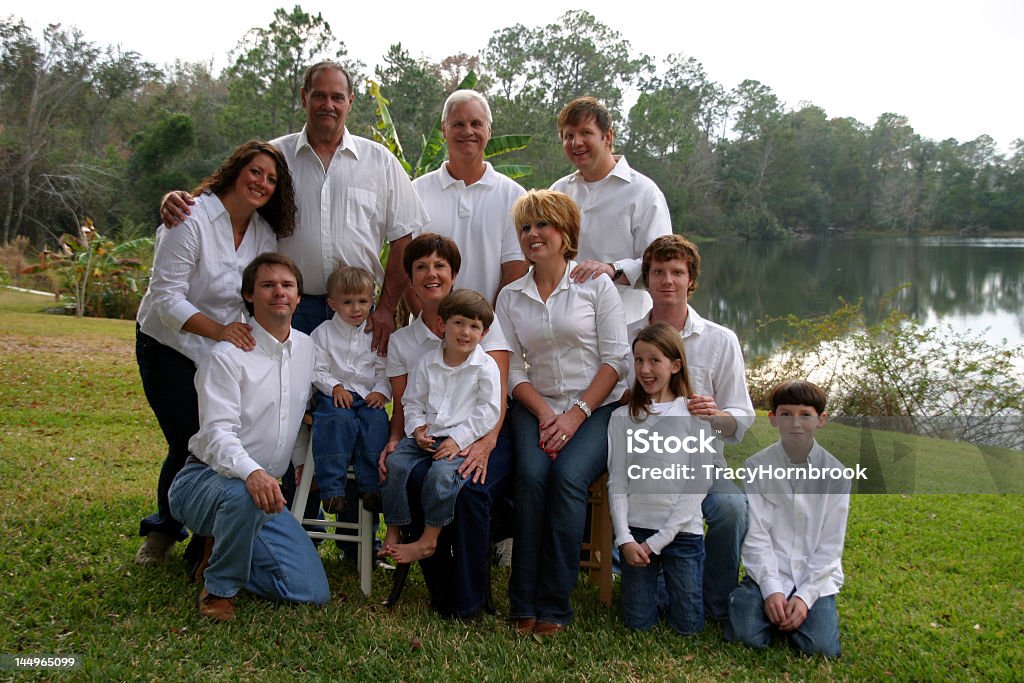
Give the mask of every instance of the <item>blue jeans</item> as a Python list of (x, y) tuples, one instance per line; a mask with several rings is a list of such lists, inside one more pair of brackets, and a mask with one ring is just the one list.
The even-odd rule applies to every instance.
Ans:
[(168, 446), (168, 450), (160, 471), (157, 489), (157, 511), (141, 520), (138, 534), (145, 537), (154, 530), (179, 541), (184, 540), (188, 535), (182, 523), (172, 515), (168, 501), (168, 492), (175, 477), (185, 464), (189, 454), (188, 441), (199, 430), (198, 401), (194, 380), (196, 366), (189, 358), (143, 333), (136, 325), (136, 356), (145, 395), (155, 415)]
[(220, 475), (207, 465), (193, 462), (186, 465), (176, 477), (169, 493), (170, 509), (196, 534), (214, 537), (214, 545), (209, 565), (205, 572), (205, 587), (212, 594), (223, 597), (233, 597), (243, 588), (268, 599), (293, 602), (323, 604), (329, 601), (330, 595), (326, 575), (317, 551), (308, 536), (288, 510), (271, 515), (256, 507), (242, 480)]
[(706, 556), (703, 587), (705, 610), (713, 620), (725, 621), (729, 615), (729, 595), (738, 585), (741, 550), (748, 524), (746, 496), (734, 481), (718, 477), (713, 483), (702, 503), (702, 513), (707, 525), (705, 541)]
[[(407, 437), (400, 441), (394, 452), (389, 455), (386, 461), (388, 471), (387, 476), (381, 487), (383, 502), (384, 521), (389, 525), (406, 526), (412, 522), (411, 508), (407, 494), (407, 483), (413, 469), (421, 462), (429, 462), (429, 470), (424, 476), (420, 497), (425, 525), (433, 527), (444, 527), (451, 523), (455, 514), (455, 500), (466, 481), (457, 471), (464, 461), (459, 455), (451, 459), (433, 460), (433, 451), (420, 448), (413, 437)], [(437, 448), (447, 437), (435, 437), (433, 449)]]
[(510, 618), (534, 617), (538, 620), (565, 625), (571, 622), (573, 615), (570, 598), (578, 578), (581, 545), (585, 526), (587, 490), (607, 467), (607, 426), (611, 413), (617, 406), (613, 404), (594, 409), (591, 417), (585, 420), (554, 461), (539, 447), (539, 428), (537, 419), (519, 403), (509, 411), (516, 462), (515, 489), (515, 515), (516, 523), (511, 575), (509, 582)]
[[(648, 630), (657, 624), (659, 617), (659, 572), (663, 572), (668, 598), (664, 613), (669, 624), (679, 635), (691, 635), (703, 630), (704, 622), (702, 583), (705, 556), (703, 536), (681, 532), (658, 554), (652, 556), (650, 564), (644, 567), (633, 567), (624, 562), (621, 566), (622, 587), (621, 600), (623, 621), (627, 627), (639, 630)], [(658, 530), (629, 527), (636, 543), (643, 543)]]
[(764, 612), (764, 601), (758, 584), (747, 576), (740, 585), (731, 593), (729, 601), (729, 621), (725, 628), (724, 635), (727, 641), (739, 641), (750, 647), (761, 649), (769, 645), (774, 631), (784, 635), (792, 647), (807, 655), (821, 654), (827, 657), (839, 657), (841, 652), (835, 595), (819, 597), (809, 609), (806, 619), (797, 629), (787, 632), (778, 631)]
[(354, 467), (358, 493), (366, 493), (379, 491), (377, 468), (378, 456), (386, 444), (389, 435), (388, 418), (385, 410), (368, 406), (362, 397), (353, 392), (351, 408), (335, 407), (333, 398), (318, 391), (315, 395), (314, 417), (311, 436), (315, 470), (322, 500), (345, 495), (348, 468), (351, 462)]
[[(431, 607), (444, 617), (472, 617), (487, 607), (490, 596), (490, 534), (492, 506), (504, 498), (512, 479), (513, 453), (509, 427), (506, 419), (488, 460), (486, 480), (482, 483), (468, 480), (456, 498), (454, 521), (442, 530), (434, 555), (419, 562), (431, 599)], [(407, 529), (416, 538), (422, 531), (423, 522), (420, 498), (424, 478), (431, 468), (431, 463), (423, 461), (413, 469), (408, 481), (407, 492), (413, 515), (413, 523)]]

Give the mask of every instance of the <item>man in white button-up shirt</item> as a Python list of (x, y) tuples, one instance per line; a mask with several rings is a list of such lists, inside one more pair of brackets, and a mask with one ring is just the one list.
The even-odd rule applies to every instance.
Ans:
[(604, 105), (591, 97), (580, 97), (567, 104), (559, 114), (558, 128), (565, 155), (578, 170), (555, 182), (550, 189), (566, 193), (578, 204), (581, 213), (578, 264), (570, 276), (576, 283), (606, 273), (617, 286), (624, 305), (627, 324), (641, 318), (652, 306), (640, 280), (641, 260), (645, 248), (658, 236), (672, 234), (671, 217), (663, 194), (653, 181), (631, 168), (623, 155), (613, 155), (613, 132), (610, 113)]
[[(349, 134), (345, 124), (353, 103), (354, 91), (349, 72), (336, 62), (320, 62), (307, 69), (300, 95), (308, 117), (302, 131), (271, 141), (285, 155), (295, 190), (298, 224), (294, 234), (278, 243), (280, 252), (291, 257), (302, 272), (307, 290), (295, 316), (294, 327), (308, 334), (332, 314), (326, 303), (326, 279), (340, 265), (358, 266), (372, 273), (383, 288), (368, 327), (373, 333), (373, 348), (384, 355), (389, 334), (394, 330), (394, 311), (408, 281), (402, 267), (402, 253), (411, 238), (429, 219), (400, 163), (386, 148), (370, 140)], [(182, 221), (192, 200), (187, 193), (175, 192), (168, 195), (161, 208), (161, 217), (169, 225)], [(390, 254), (386, 274), (379, 261), (379, 253), (385, 242), (390, 242)]]
[(256, 347), (248, 352), (222, 341), (201, 364), (195, 379), (199, 400), (200, 431), (189, 441), (190, 459), (177, 475), (168, 494), (172, 513), (196, 534), (211, 538), (199, 574), (205, 582), (199, 599), (199, 614), (220, 621), (234, 620), (233, 598), (243, 587), (269, 599), (322, 604), (330, 600), (327, 579), (315, 547), (294, 517), (284, 510), (284, 498), (278, 481), (294, 458), (294, 444), (312, 385), (316, 351), (307, 335), (291, 329), (291, 317), (301, 296), (302, 280), (296, 265), (280, 254), (264, 254), (256, 258), (243, 272), (242, 295), (249, 309)]
[[(640, 275), (650, 292), (654, 305), (649, 315), (627, 326), (627, 334), (630, 344), (645, 326), (658, 322), (666, 322), (679, 331), (683, 341), (690, 378), (695, 395), (689, 397), (688, 408), (692, 415), (708, 419), (726, 441), (737, 444), (753, 420), (754, 411), (745, 382), (744, 360), (737, 337), (731, 330), (701, 317), (688, 303), (688, 297), (695, 291), (700, 272), (700, 255), (696, 245), (679, 235), (658, 237), (645, 249)], [(733, 481), (719, 478), (715, 481), (702, 504), (702, 511), (708, 526), (705, 542), (706, 552), (704, 579), (705, 612), (714, 620), (727, 619), (728, 595), (737, 586), (741, 547), (747, 526), (747, 503), (744, 494)], [(715, 465), (725, 467), (725, 459), (718, 454)], [(629, 384), (633, 382), (631, 362)]]
[(771, 643), (772, 630), (779, 630), (801, 653), (840, 656), (839, 629), (835, 598), (844, 581), (841, 563), (849, 506), (851, 480), (842, 476), (844, 465), (816, 442), (814, 433), (826, 423), (825, 394), (818, 386), (803, 380), (791, 380), (780, 383), (771, 391), (769, 420), (780, 432), (780, 441), (750, 457), (745, 463), (745, 485), (750, 505), (750, 527), (741, 550), (747, 578), (729, 597), (729, 621), (724, 637), (759, 649)]

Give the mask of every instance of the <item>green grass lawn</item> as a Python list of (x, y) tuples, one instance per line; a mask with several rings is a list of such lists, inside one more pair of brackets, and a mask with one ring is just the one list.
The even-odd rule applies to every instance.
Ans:
[[(682, 640), (663, 627), (641, 634), (628, 632), (582, 580), (574, 596), (577, 620), (563, 636), (542, 641), (512, 633), (501, 616), (487, 616), (473, 625), (440, 620), (429, 612), (421, 577), (414, 571), (401, 604), (392, 612), (381, 607), (390, 577), (376, 574), (371, 598), (362, 596), (354, 570), (340, 563), (333, 547), (321, 549), (332, 588), (332, 602), (324, 607), (281, 606), (243, 595), (236, 603), (240, 619), (226, 626), (198, 619), (195, 587), (186, 583), (180, 558), (153, 570), (133, 565), (138, 519), (153, 508), (156, 481), (165, 445), (141, 389), (133, 354), (134, 323), (43, 315), (44, 299), (0, 290), (0, 577), (3, 605), (0, 621), (0, 654), (79, 654), (84, 662), (79, 672), (0, 672), (0, 680), (294, 680), (563, 680), (1021, 680), (1024, 675), (1024, 495), (854, 495), (843, 564), (848, 578), (839, 599), (843, 655), (838, 661), (799, 658), (779, 648), (757, 653), (723, 641), (721, 627), (713, 623), (699, 636)], [(959, 466), (963, 477), (974, 477), (984, 464), (976, 449), (922, 439), (911, 448), (939, 459), (919, 458), (913, 477), (931, 482), (927, 469)], [(833, 449), (864, 453), (864, 434), (833, 424)], [(760, 424), (729, 460), (735, 463), (772, 438)], [(495, 569), (494, 593), (499, 612), (506, 610), (506, 572)], [(878, 436), (871, 441), (884, 468), (897, 449)], [(1019, 464), (999, 472), (1020, 473)]]

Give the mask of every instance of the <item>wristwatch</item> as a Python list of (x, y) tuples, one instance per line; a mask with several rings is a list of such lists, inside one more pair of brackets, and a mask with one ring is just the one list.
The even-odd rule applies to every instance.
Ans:
[(608, 264), (613, 270), (612, 281), (616, 280), (623, 275), (623, 270), (619, 262), (613, 262)]
[(592, 410), (586, 402), (581, 399), (575, 399), (573, 405), (580, 408), (587, 418), (590, 418), (592, 415)]

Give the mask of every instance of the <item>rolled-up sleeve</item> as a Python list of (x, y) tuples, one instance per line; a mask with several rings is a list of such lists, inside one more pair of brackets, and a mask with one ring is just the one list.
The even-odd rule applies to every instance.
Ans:
[(598, 342), (598, 353), (601, 363), (609, 365), (616, 371), (618, 380), (622, 380), (627, 375), (629, 350), (623, 304), (615, 287), (607, 277), (600, 277), (596, 282), (594, 306), (595, 310)]
[(263, 468), (249, 456), (239, 438), (242, 410), (241, 402), (240, 373), (225, 355), (215, 351), (201, 363), (195, 377), (198, 399), (200, 431), (189, 440), (189, 451), (220, 474), (244, 480), (254, 471)]

